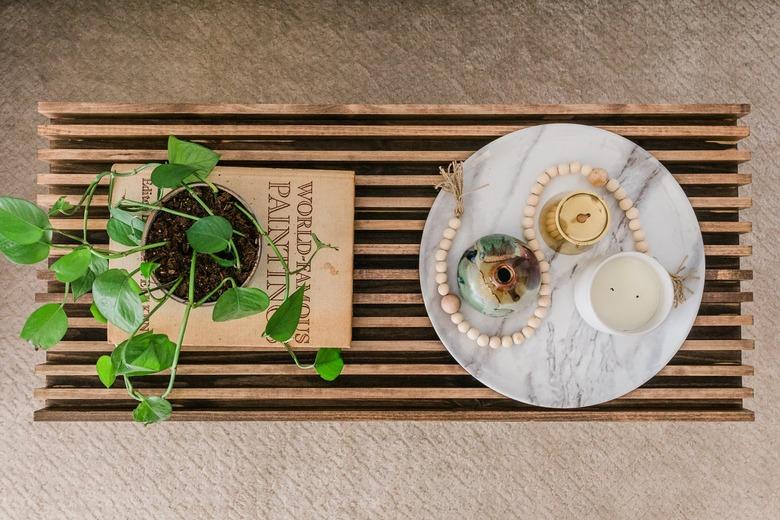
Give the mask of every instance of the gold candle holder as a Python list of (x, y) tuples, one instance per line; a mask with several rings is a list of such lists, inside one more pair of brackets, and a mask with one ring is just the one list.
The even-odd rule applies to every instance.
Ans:
[(609, 228), (610, 216), (608, 208), (604, 201), (596, 194), (588, 191), (579, 191), (557, 196), (546, 203), (542, 209), (539, 220), (540, 234), (547, 245), (554, 250), (562, 254), (573, 255), (579, 254), (589, 249), (605, 235)]

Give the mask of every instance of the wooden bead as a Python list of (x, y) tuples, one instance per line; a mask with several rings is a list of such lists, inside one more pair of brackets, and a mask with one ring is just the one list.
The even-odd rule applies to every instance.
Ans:
[(536, 182), (541, 185), (544, 186), (548, 184), (550, 180), (550, 176), (546, 173), (543, 173), (537, 178)]
[(443, 237), (447, 239), (451, 240), (455, 237), (456, 233), (455, 229), (450, 228), (446, 228), (443, 233)]
[(533, 228), (534, 224), (534, 219), (530, 217), (527, 217), (523, 218), (522, 223), (523, 227), (527, 229)]
[(588, 174), (587, 179), (590, 184), (595, 187), (601, 187), (605, 186), (608, 182), (608, 175), (605, 169), (598, 168), (592, 170), (590, 174)]
[(448, 252), (447, 251), (442, 249), (438, 249), (435, 254), (435, 260), (438, 261), (442, 261), (446, 260)]
[(545, 187), (537, 182), (532, 186), (531, 190), (531, 194), (538, 195), (539, 195), (543, 192), (544, 188)]
[(515, 345), (519, 345), (522, 344), (525, 339), (525, 336), (520, 332), (515, 332), (512, 336), (512, 340)]
[(621, 187), (616, 190), (613, 195), (618, 202), (621, 201), (626, 198), (627, 194), (627, 192)]
[(448, 225), (451, 228), (456, 230), (460, 228), (461, 224), (461, 220), (456, 217), (454, 217), (449, 220)]
[(513, 342), (512, 337), (510, 336), (502, 336), (501, 339), (501, 346), (505, 348), (508, 348), (512, 346)]
[(441, 283), (443, 284), (439, 284), (437, 289), (439, 294), (443, 296), (449, 295), (450, 289), (449, 290), (449, 285), (446, 283)]
[(471, 328), (471, 326), (469, 322), (465, 320), (459, 323), (457, 328), (459, 332), (464, 334), (468, 332)]
[(528, 326), (521, 328), (522, 333), (525, 338), (530, 338), (534, 333), (535, 329), (532, 328)]
[(524, 207), (523, 213), (525, 217), (532, 217), (534, 216), (536, 212), (536, 208), (533, 206), (528, 206)]
[(570, 173), (575, 174), (580, 173), (582, 167), (580, 162), (576, 161), (569, 163), (569, 167)]
[(558, 174), (561, 175), (568, 175), (570, 172), (570, 168), (569, 164), (559, 164), (558, 167)]
[(615, 179), (610, 179), (605, 186), (606, 190), (610, 192), (614, 192), (620, 187), (620, 183)]
[(546, 261), (541, 261), (539, 265), (540, 271), (542, 273), (548, 272), (550, 267), (548, 262)]
[(474, 327), (472, 326), (467, 332), (466, 334), (468, 338), (472, 340), (476, 340), (479, 336), (480, 335), (480, 331)]
[(489, 339), (489, 346), (494, 349), (500, 347), (502, 343), (502, 339), (500, 337), (496, 336), (491, 336)]
[(642, 229), (638, 229), (632, 233), (633, 240), (636, 242), (643, 241), (646, 237), (645, 233)]
[(490, 339), (486, 334), (481, 334), (477, 337), (476, 341), (478, 346), (483, 347), (488, 346)]
[(451, 314), (450, 318), (453, 324), (458, 325), (463, 322), (465, 318), (463, 314), (459, 312), (455, 312), (454, 314)]
[[(447, 294), (442, 297), (441, 303), (441, 307), (444, 312), (451, 315), (457, 313), (460, 308), (461, 302), (458, 296), (454, 294)], [(439, 285), (440, 289), (443, 285), (447, 285), (448, 284)]]
[(640, 242), (636, 242), (635, 247), (636, 251), (643, 253), (647, 253), (649, 249), (648, 244), (644, 241), (638, 241)]
[(557, 167), (550, 167), (545, 170), (545, 174), (546, 172), (550, 178), (553, 178), (557, 176), (558, 174), (558, 172)]
[(619, 206), (621, 210), (626, 211), (633, 208), (633, 201), (629, 198), (627, 197), (619, 201)]
[(628, 226), (631, 231), (635, 231), (640, 229), (641, 227), (641, 223), (639, 219), (632, 219), (628, 221)]
[(444, 238), (440, 241), (439, 246), (439, 248), (447, 251), (451, 248), (452, 244), (452, 241), (446, 238)]
[(535, 329), (539, 327), (541, 323), (541, 321), (538, 317), (534, 316), (531, 316), (528, 320), (528, 326), (529, 326)]
[(435, 267), (435, 271), (439, 273), (446, 273), (447, 271), (447, 263), (443, 261), (439, 261), (441, 262), (436, 262)]
[(544, 272), (546, 273), (541, 273), (541, 283), (548, 284), (549, 284), (551, 280), (551, 276), (549, 272)]
[(436, 273), (435, 280), (436, 284), (441, 284), (447, 282), (448, 277), (446, 272), (441, 272), (443, 273)]
[(538, 195), (530, 194), (527, 200), (527, 205), (532, 206), (537, 206), (539, 201), (539, 197)]
[(551, 304), (551, 297), (549, 296), (541, 296), (538, 300), (538, 304), (540, 307), (544, 307), (546, 308), (550, 306)]
[(534, 316), (538, 317), (538, 318), (542, 319), (547, 315), (548, 311), (549, 310), (545, 307), (537, 307), (534, 312)]
[(528, 240), (532, 240), (536, 238), (536, 234), (534, 229), (530, 228), (526, 228), (523, 233), (525, 238)]
[(550, 284), (542, 283), (539, 290), (539, 295), (542, 296), (549, 296), (551, 293), (551, 286)]
[(528, 243), (528, 247), (533, 251), (539, 250), (540, 246), (540, 245), (538, 241), (534, 239), (530, 239)]
[(636, 207), (632, 207), (626, 211), (625, 214), (628, 219), (635, 219), (639, 217), (639, 212), (637, 208)]
[(581, 167), (580, 173), (584, 176), (586, 177), (592, 172), (593, 168), (591, 165), (586, 164)]
[(533, 251), (535, 257), (538, 262), (542, 262), (544, 259), (544, 253), (539, 249), (537, 249)]

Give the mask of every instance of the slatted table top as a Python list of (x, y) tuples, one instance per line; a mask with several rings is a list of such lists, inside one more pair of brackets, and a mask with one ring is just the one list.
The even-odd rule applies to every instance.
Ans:
[[(343, 355), (346, 364), (342, 377), (330, 384), (293, 366), (284, 351), (220, 345), (183, 348), (173, 401), (177, 420), (753, 420), (753, 413), (742, 405), (753, 394), (741, 378), (752, 375), (753, 368), (742, 363), (742, 352), (753, 349), (753, 340), (743, 337), (743, 326), (752, 325), (752, 316), (742, 313), (742, 304), (753, 299), (740, 285), (753, 277), (740, 260), (752, 251), (739, 241), (753, 229), (738, 213), (752, 204), (750, 198), (740, 196), (739, 188), (752, 180), (740, 167), (751, 155), (737, 144), (750, 133), (740, 121), (750, 110), (745, 105), (242, 105), (39, 103), (39, 112), (51, 120), (38, 128), (50, 147), (39, 150), (39, 158), (49, 163), (49, 172), (37, 177), (46, 190), (37, 200), (45, 207), (64, 194), (76, 199), (95, 174), (115, 164), (165, 160), (168, 134), (200, 142), (220, 152), (223, 165), (350, 169), (356, 171), (355, 247), (353, 344)], [(437, 339), (424, 310), (418, 279), (417, 257), (422, 229), (435, 193), (438, 167), (465, 158), (488, 142), (504, 134), (539, 123), (561, 121), (595, 125), (627, 137), (648, 150), (668, 168), (682, 186), (696, 212), (704, 238), (707, 267), (704, 299), (693, 329), (676, 357), (650, 382), (623, 397), (598, 406), (573, 410), (548, 410), (514, 402), (479, 384), (454, 361)], [(34, 393), (46, 405), (35, 413), (35, 420), (131, 420), (132, 402), (120, 386), (105, 390), (93, 370), (96, 358), (112, 349), (103, 326), (89, 316), (89, 295), (66, 307), (72, 327), (64, 341), (48, 352), (46, 362), (35, 367), (46, 383)], [(98, 207), (89, 225), (96, 242), (106, 242), (107, 195), (103, 187), (93, 202)], [(46, 291), (36, 294), (37, 302), (61, 301), (63, 286), (43, 269), (38, 277), (46, 282)], [(53, 220), (60, 229), (81, 229), (79, 214)], [(167, 376), (150, 376), (138, 387), (159, 388)]]

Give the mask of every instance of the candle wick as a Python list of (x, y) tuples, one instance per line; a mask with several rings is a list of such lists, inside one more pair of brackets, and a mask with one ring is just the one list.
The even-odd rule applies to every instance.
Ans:
[(585, 223), (587, 220), (591, 215), (590, 213), (579, 213), (576, 218), (577, 222), (581, 223)]

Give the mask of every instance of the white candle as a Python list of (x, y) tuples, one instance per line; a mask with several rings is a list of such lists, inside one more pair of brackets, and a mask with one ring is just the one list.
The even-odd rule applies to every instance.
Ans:
[(602, 322), (610, 328), (624, 332), (631, 332), (644, 327), (655, 315), (660, 304), (661, 284), (657, 273), (649, 264), (635, 257), (621, 256), (607, 261), (595, 275), (591, 291), (591, 301), (595, 312)]
[(595, 328), (611, 334), (624, 335), (634, 335), (647, 333), (662, 323), (670, 312), (673, 301), (673, 290), (671, 279), (665, 269), (653, 257), (637, 252), (624, 252), (594, 262), (584, 268), (575, 282), (575, 304), (580, 314), (586, 322)]

